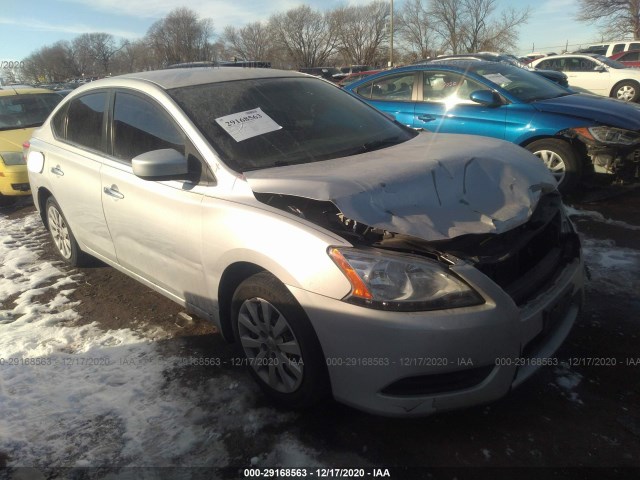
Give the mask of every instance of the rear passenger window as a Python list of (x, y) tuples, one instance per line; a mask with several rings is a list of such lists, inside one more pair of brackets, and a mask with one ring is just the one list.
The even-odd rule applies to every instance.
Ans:
[(185, 145), (184, 138), (179, 129), (164, 111), (157, 105), (139, 96), (121, 92), (116, 92), (113, 123), (114, 149), (113, 153), (116, 158), (130, 162), (133, 157), (151, 151), (163, 149), (174, 149), (183, 154), (185, 153)]
[(359, 87), (356, 91), (358, 95), (375, 100), (392, 101), (410, 101), (412, 97), (414, 81), (414, 73), (412, 73), (383, 77)]
[(106, 92), (87, 94), (72, 101), (68, 108), (66, 138), (69, 141), (88, 148), (99, 151), (103, 150), (103, 140), (102, 136), (104, 112), (105, 110)]
[(619, 44), (615, 44), (613, 48), (612, 53), (613, 54), (621, 52), (625, 50), (625, 43), (621, 43)]

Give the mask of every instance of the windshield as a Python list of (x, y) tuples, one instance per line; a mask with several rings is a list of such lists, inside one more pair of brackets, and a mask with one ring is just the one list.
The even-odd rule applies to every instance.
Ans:
[(275, 79), (258, 79), (217, 83), (178, 88), (168, 91), (195, 124), (229, 167), (239, 172), (285, 165), (307, 163), (347, 156), (394, 145), (408, 140), (418, 133), (400, 126), (349, 94), (326, 82), (312, 78), (279, 78)]
[(483, 63), (476, 65), (471, 63), (468, 70), (481, 76), (519, 100), (527, 103), (538, 100), (548, 99), (571, 94), (572, 92), (549, 80), (533, 72), (524, 69), (501, 63)]
[(628, 67), (622, 63), (602, 55), (594, 55), (593, 57), (610, 67), (617, 69), (623, 69), (630, 68)]
[(0, 97), (0, 130), (11, 130), (15, 129), (36, 127), (42, 125), (48, 116), (55, 107), (62, 99), (60, 95), (53, 93), (44, 93), (42, 94), (20, 94)]

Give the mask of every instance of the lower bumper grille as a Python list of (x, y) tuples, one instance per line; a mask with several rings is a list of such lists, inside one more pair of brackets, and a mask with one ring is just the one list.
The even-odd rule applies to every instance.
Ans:
[(381, 393), (386, 395), (395, 396), (421, 396), (438, 394), (462, 390), (474, 387), (479, 384), (487, 378), (494, 368), (494, 365), (447, 373), (408, 377), (395, 382), (382, 389)]

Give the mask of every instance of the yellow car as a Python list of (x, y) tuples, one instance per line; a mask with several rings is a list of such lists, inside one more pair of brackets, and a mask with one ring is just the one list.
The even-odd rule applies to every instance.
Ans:
[(34, 129), (41, 125), (62, 98), (59, 94), (43, 89), (29, 88), (13, 89), (9, 87), (0, 90), (0, 206), (11, 204), (16, 200), (18, 196), (30, 195), (26, 163), (23, 157), (23, 144), (29, 140)]

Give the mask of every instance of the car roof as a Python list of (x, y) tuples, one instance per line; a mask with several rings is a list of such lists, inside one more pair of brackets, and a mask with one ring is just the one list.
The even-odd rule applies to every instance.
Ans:
[(402, 67), (388, 71), (419, 70), (437, 70), (443, 67), (449, 67), (453, 69), (466, 69), (472, 66), (476, 67), (484, 65), (489, 66), (495, 66), (497, 62), (490, 61), (473, 58), (444, 58), (440, 59), (433, 59), (439, 61), (435, 62), (430, 62), (422, 64), (411, 65), (406, 67)]
[(176, 68), (126, 74), (91, 82), (90, 86), (99, 87), (118, 86), (122, 79), (143, 81), (153, 83), (165, 90), (188, 86), (231, 81), (265, 78), (300, 77), (307, 77), (309, 76), (298, 72), (264, 68), (213, 67), (198, 67), (194, 68)]
[(54, 91), (46, 89), (38, 88), (23, 88), (13, 89), (9, 86), (0, 89), (0, 96), (4, 97), (5, 96), (26, 95), (48, 93), (55, 93)]

